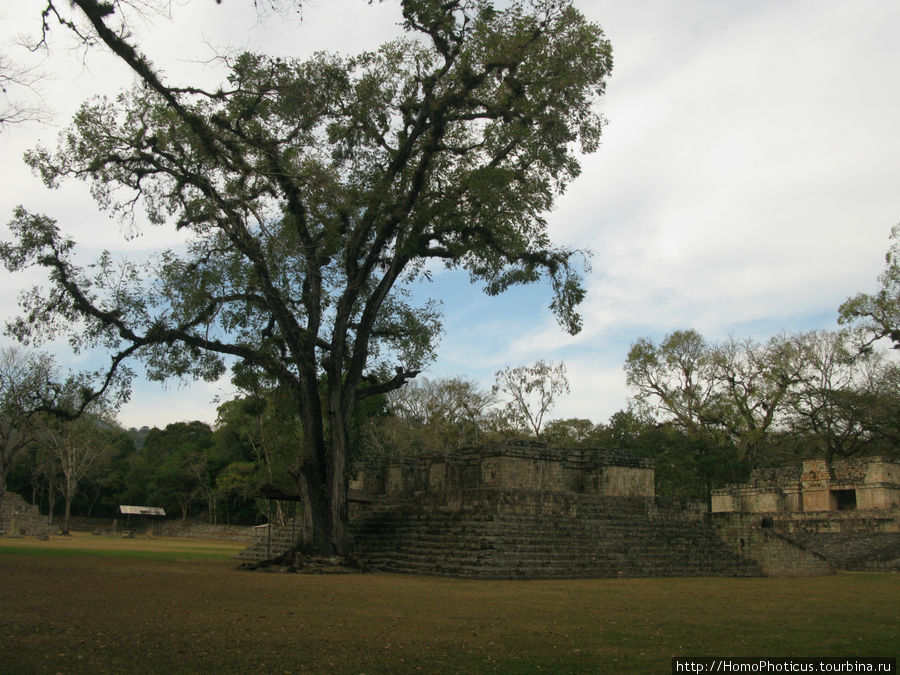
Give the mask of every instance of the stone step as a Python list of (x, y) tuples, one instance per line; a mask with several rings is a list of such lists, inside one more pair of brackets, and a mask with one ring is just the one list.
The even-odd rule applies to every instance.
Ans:
[(372, 568), (400, 572), (481, 578), (629, 576), (665, 576), (716, 575), (757, 576), (761, 573), (755, 564), (728, 551), (717, 537), (700, 522), (679, 520), (656, 512), (653, 518), (636, 506), (629, 504), (610, 513), (609, 503), (598, 501), (592, 513), (595, 517), (535, 516), (512, 514), (479, 514), (409, 511), (398, 507), (372, 509), (350, 526), (359, 557)]

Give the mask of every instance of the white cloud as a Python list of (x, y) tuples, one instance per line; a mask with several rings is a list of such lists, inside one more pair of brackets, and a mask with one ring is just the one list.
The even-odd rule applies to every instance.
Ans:
[[(640, 335), (693, 327), (717, 337), (752, 325), (758, 331), (803, 328), (811, 321), (828, 328), (842, 299), (874, 287), (892, 226), (900, 217), (900, 138), (895, 119), (900, 106), (900, 44), (894, 32), (900, 21), (900, 4), (873, 0), (764, 0), (752, 3), (652, 0), (585, 0), (575, 3), (604, 26), (614, 45), (615, 65), (602, 108), (609, 121), (601, 151), (583, 160), (584, 171), (549, 217), (554, 237), (565, 244), (595, 251), (582, 335), (567, 337), (548, 313), (546, 288), (490, 298), (436, 282), (436, 296), (446, 298), (446, 332), (434, 373), (470, 375), (489, 385), (497, 368), (547, 358), (567, 361), (573, 393), (555, 414), (601, 420), (624, 405), (622, 365), (628, 344)], [(302, 24), (272, 17), (260, 24), (249, 3), (229, 2), (211, 9), (205, 2), (175, 6), (176, 22), (157, 21), (148, 49), (173, 77), (196, 68), (213, 53), (204, 40), (217, 47), (264, 47), (283, 54), (304, 55), (315, 49), (369, 50), (397, 31), (397, 3), (364, 3), (355, 0), (304, 3)], [(140, 255), (144, 248), (180, 243), (168, 230), (143, 229), (143, 237), (123, 245), (117, 227), (98, 214), (82, 185), (48, 193), (16, 159), (41, 136), (52, 145), (57, 130), (40, 128), (1, 136), (6, 187), (0, 195), (0, 213), (8, 213), (17, 202), (65, 220), (91, 247), (120, 246)], [(102, 87), (113, 91), (131, 78), (109, 59), (91, 56), (86, 69), (74, 61), (52, 83), (54, 107), (68, 115), (86, 93)], [(199, 387), (156, 395), (144, 387), (133, 403), (135, 421), (158, 415), (157, 424), (199, 416), (210, 392)], [(5, 318), (15, 310), (9, 289), (0, 303)], [(26, 279), (1, 276), (7, 289), (25, 286)], [(220, 71), (206, 69), (204, 77), (214, 82)]]

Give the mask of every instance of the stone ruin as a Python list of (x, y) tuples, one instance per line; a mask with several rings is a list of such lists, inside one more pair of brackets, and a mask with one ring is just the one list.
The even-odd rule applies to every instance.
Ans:
[(653, 461), (619, 450), (552, 449), (540, 443), (519, 442), (440, 455), (409, 457), (382, 463), (370, 464), (350, 486), (357, 496), (381, 497), (388, 501), (398, 500), (417, 495), (429, 495), (435, 499), (457, 500), (461, 508), (465, 506), (461, 500), (483, 491), (527, 494), (533, 497), (560, 494), (577, 494), (607, 497), (628, 497), (653, 498), (655, 493)]
[(34, 536), (44, 538), (48, 536), (50, 528), (47, 523), (47, 517), (40, 515), (38, 507), (27, 503), (21, 496), (5, 490), (0, 499), (0, 536)]
[(751, 513), (786, 512), (798, 513), (865, 510), (886, 510), (900, 508), (900, 460), (881, 457), (869, 457), (836, 461), (830, 464), (824, 459), (805, 460), (800, 467), (753, 470), (748, 484), (732, 485), (712, 492), (712, 512), (747, 512)]
[(820, 459), (802, 461), (802, 466), (752, 471), (748, 484), (732, 485), (712, 492), (712, 517), (725, 528), (737, 524), (742, 530), (747, 525), (767, 529), (805, 549), (823, 555), (835, 568), (851, 570), (900, 570), (900, 460), (882, 457), (864, 457), (830, 462)]
[[(801, 576), (831, 574), (836, 569), (867, 570), (900, 570), (900, 511), (898, 505), (900, 461), (881, 458), (855, 459), (830, 465), (819, 460), (806, 461), (801, 468), (755, 470), (748, 485), (734, 485), (712, 492), (712, 513), (705, 503), (679, 503), (655, 497), (653, 463), (620, 450), (551, 448), (537, 443), (519, 442), (444, 454), (388, 460), (367, 465), (350, 487), (350, 529), (354, 557), (367, 569), (485, 579), (668, 576)], [(295, 545), (296, 529), (272, 529), (241, 556), (248, 560), (275, 557)]]
[(833, 571), (827, 561), (770, 531), (753, 528), (752, 523), (715, 523), (704, 510), (655, 498), (653, 463), (616, 449), (555, 449), (537, 443), (521, 442), (432, 456), (404, 458), (367, 466), (351, 486), (350, 521), (354, 556), (366, 567), (379, 570), (487, 579), (646, 576), (757, 576), (765, 574), (824, 574)]

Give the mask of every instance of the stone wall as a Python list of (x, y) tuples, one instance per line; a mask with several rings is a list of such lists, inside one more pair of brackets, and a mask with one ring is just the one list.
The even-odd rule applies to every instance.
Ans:
[[(825, 559), (835, 569), (866, 571), (900, 570), (900, 509), (888, 510), (848, 511), (805, 513), (745, 514), (711, 513), (713, 523), (717, 525), (721, 535), (733, 548), (742, 541), (747, 546), (758, 546), (760, 533), (770, 539), (774, 537)], [(765, 571), (767, 566), (752, 549), (747, 554), (757, 559)]]
[[(112, 518), (96, 518), (80, 516), (72, 516), (69, 525), (71, 531), (82, 532), (91, 532), (110, 536), (130, 532), (152, 536), (192, 538), (251, 543), (255, 541), (257, 528), (250, 526), (214, 524), (190, 520), (173, 519), (133, 520), (129, 525), (124, 517)], [(27, 536), (42, 536), (58, 530), (62, 527), (62, 517), (56, 516), (52, 525), (48, 525), (47, 516), (40, 514), (37, 506), (30, 505), (17, 495), (8, 492), (4, 494), (0, 510), (0, 531), (4, 531), (8, 534), (23, 534)], [(14, 521), (15, 532), (11, 529)]]
[(799, 468), (754, 470), (748, 484), (732, 485), (712, 492), (712, 511), (760, 513), (783, 512), (835, 512), (849, 510), (890, 509), (900, 507), (900, 460), (881, 457), (867, 457), (836, 461), (830, 464), (822, 459), (805, 460)]
[(612, 496), (654, 497), (654, 474), (651, 460), (634, 457), (627, 452), (602, 449), (557, 449), (531, 443), (508, 443), (486, 448), (439, 455), (405, 458), (366, 466), (351, 488), (367, 494), (394, 497), (419, 493), (443, 494), (483, 488), (502, 490), (522, 490), (542, 492), (578, 493)]
[(46, 536), (49, 531), (46, 517), (41, 515), (37, 506), (28, 504), (20, 495), (6, 491), (0, 500), (0, 534), (8, 536)]
[(255, 542), (259, 527), (221, 524), (213, 524), (200, 522), (176, 520), (166, 520), (160, 528), (160, 536), (207, 539), (222, 541), (228, 541), (250, 543)]
[(425, 492), (395, 500), (376, 500), (355, 515), (349, 527), (354, 546), (353, 555), (363, 566), (388, 571), (483, 579), (678, 576), (760, 576), (761, 570), (754, 561), (727, 548), (705, 521), (683, 517), (677, 510), (658, 506), (653, 498), (600, 496), (588, 494), (476, 488), (457, 501), (436, 499)]
[(711, 514), (710, 522), (723, 542), (734, 552), (742, 556), (748, 557), (755, 561), (766, 576), (818, 576), (834, 573), (834, 568), (823, 555), (805, 548), (776, 531), (759, 517), (749, 514), (727, 513)]
[(850, 511), (799, 513), (784, 513), (766, 514), (774, 529), (788, 535), (808, 533), (900, 533), (900, 509), (882, 510)]
[(838, 533), (824, 532), (820, 533), (802, 532), (788, 535), (791, 541), (828, 559), (831, 564), (838, 569), (854, 571), (900, 571), (900, 532), (874, 532), (856, 531)]

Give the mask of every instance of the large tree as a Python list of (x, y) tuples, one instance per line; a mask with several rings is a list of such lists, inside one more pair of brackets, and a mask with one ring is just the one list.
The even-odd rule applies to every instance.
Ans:
[(45, 415), (41, 425), (39, 442), (46, 448), (45, 474), (52, 485), (54, 476), (64, 502), (64, 515), (63, 532), (68, 534), (72, 503), (83, 481), (98, 474), (111, 458), (117, 447), (117, 429), (114, 416), (114, 408), (102, 397), (93, 400), (85, 406), (84, 381), (81, 376), (67, 378), (65, 382), (54, 387), (56, 394), (50, 414)]
[(635, 390), (635, 400), (650, 405), (690, 433), (700, 433), (707, 428), (707, 414), (715, 395), (714, 364), (711, 345), (696, 330), (678, 330), (668, 335), (658, 344), (649, 338), (640, 338), (631, 345), (624, 367), (627, 384)]
[(583, 296), (577, 252), (551, 244), (544, 215), (579, 170), (576, 152), (596, 150), (603, 121), (595, 107), (612, 64), (610, 45), (597, 25), (587, 22), (568, 0), (532, 0), (495, 6), (487, 0), (403, 0), (405, 36), (354, 59), (322, 54), (302, 61), (245, 53), (231, 60), (229, 81), (214, 91), (169, 83), (131, 39), (117, 2), (71, 0), (83, 35), (104, 44), (136, 73), (139, 84), (114, 100), (96, 99), (86, 102), (54, 152), (38, 149), (28, 159), (51, 187), (69, 175), (89, 182), (100, 206), (128, 219), (142, 203), (153, 222), (169, 224), (192, 234), (185, 251), (163, 251), (145, 266), (103, 255), (89, 268), (76, 263), (75, 246), (54, 219), (19, 208), (10, 224), (14, 240), (2, 246), (3, 261), (12, 272), (36, 265), (48, 269), (51, 288), (24, 296), (25, 314), (10, 329), (21, 340), (50, 337), (75, 327), (72, 339), (81, 346), (100, 346), (112, 354), (106, 377), (112, 377), (131, 359), (142, 359), (151, 377), (187, 376), (218, 378), (230, 363), (238, 379), (267, 381), (291, 393), (303, 427), (303, 445), (294, 469), (303, 505), (303, 546), (309, 552), (343, 551), (345, 542), (347, 453), (350, 417), (361, 400), (396, 389), (415, 376), (431, 353), (439, 324), (434, 304), (414, 309), (407, 300), (408, 285), (428, 276), (432, 261), (463, 269), (490, 294), (548, 277), (555, 293), (551, 308), (571, 333), (581, 328), (576, 308)]
[(717, 438), (736, 448), (738, 459), (757, 467), (767, 436), (783, 421), (788, 405), (788, 395), (801, 378), (800, 349), (790, 337), (775, 337), (764, 343), (730, 338), (718, 344), (711, 344), (695, 330), (679, 330), (665, 337), (658, 345), (648, 338), (641, 338), (632, 345), (625, 363), (626, 381), (635, 391), (636, 399), (651, 404), (662, 416), (691, 434), (707, 439), (714, 446)]
[(26, 99), (36, 97), (35, 90), (40, 76), (35, 68), (17, 62), (6, 53), (0, 52), (0, 134), (11, 126), (27, 122), (46, 121), (49, 117), (46, 111), (38, 104)]
[(481, 442), (490, 425), (494, 400), (492, 394), (481, 389), (477, 383), (461, 377), (417, 380), (389, 394), (387, 398), (388, 414), (377, 424), (375, 448), (383, 454), (401, 454), (434, 453), (474, 446)]

